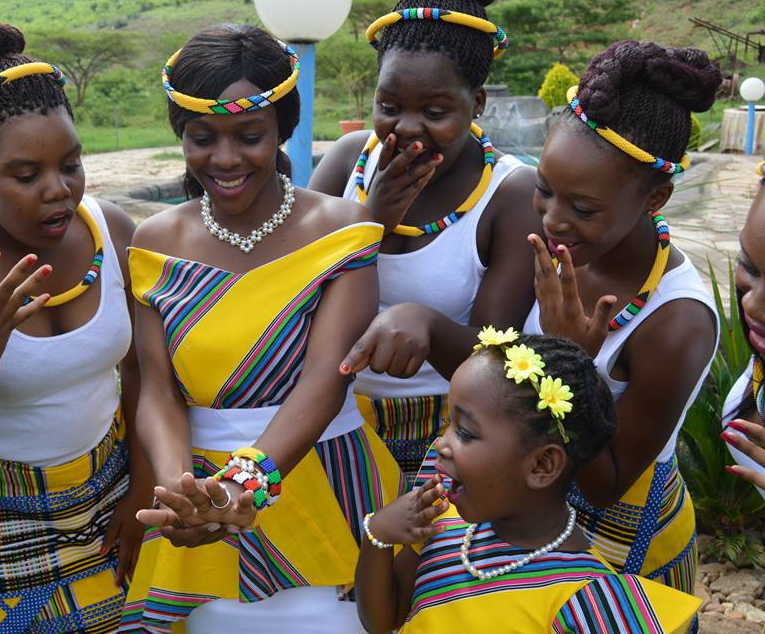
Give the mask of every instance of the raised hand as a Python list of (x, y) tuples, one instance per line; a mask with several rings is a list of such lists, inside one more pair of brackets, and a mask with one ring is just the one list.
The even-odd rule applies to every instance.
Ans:
[(245, 529), (251, 527), (256, 515), (253, 493), (234, 483), (220, 483), (211, 478), (197, 480), (191, 473), (184, 473), (180, 480), (180, 492), (176, 492), (160, 486), (155, 487), (155, 496), (164, 507), (156, 509), (143, 509), (137, 513), (137, 520), (148, 526), (171, 527), (175, 529), (200, 527), (204, 525), (209, 532), (224, 531), (223, 526)]
[(386, 543), (405, 545), (423, 543), (429, 538), (444, 531), (444, 527), (433, 523), (434, 519), (444, 513), (450, 506), (445, 497), (446, 493), (441, 475), (436, 474), (421, 487), (397, 499), (375, 514), (370, 520), (370, 532), (379, 540)]
[(765, 426), (740, 419), (728, 422), (726, 426), (742, 433), (738, 434), (726, 430), (721, 435), (726, 442), (752, 460), (754, 462), (750, 466), (732, 465), (726, 467), (727, 471), (747, 481), (765, 491)]
[(52, 266), (44, 265), (33, 271), (38, 256), (29, 254), (20, 260), (0, 282), (0, 357), (5, 350), (11, 331), (33, 315), (40, 311), (51, 296), (46, 293), (40, 294), (30, 303), (24, 305), (25, 298), (38, 294), (44, 280), (52, 273)]
[(529, 234), (528, 239), (535, 251), (535, 290), (540, 312), (540, 323), (544, 333), (564, 336), (577, 343), (593, 358), (597, 355), (608, 333), (608, 327), (611, 311), (617, 299), (614, 295), (604, 295), (598, 299), (593, 317), (586, 315), (578, 291), (574, 267), (570, 253), (564, 245), (558, 247), (557, 257), (560, 263), (560, 275), (556, 269), (544, 242), (537, 234)]
[(377, 315), (365, 332), (348, 353), (340, 365), (340, 373), (345, 374), (355, 374), (368, 367), (374, 372), (387, 374), (401, 378), (409, 378), (417, 372), (430, 353), (430, 331), (427, 308), (413, 303), (397, 304)]
[(443, 160), (442, 155), (436, 154), (429, 159), (418, 163), (413, 162), (424, 150), (423, 144), (415, 141), (395, 157), (397, 139), (395, 134), (389, 134), (383, 144), (376, 173), (370, 186), (366, 206), (373, 214), (376, 221), (384, 225), (386, 234), (391, 232), (401, 221), (412, 203), (433, 176), (437, 167)]

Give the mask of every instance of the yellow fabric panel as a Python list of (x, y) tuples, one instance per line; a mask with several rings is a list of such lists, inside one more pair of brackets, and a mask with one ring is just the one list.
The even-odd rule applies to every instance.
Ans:
[(651, 541), (640, 574), (647, 574), (660, 568), (677, 557), (688, 545), (693, 537), (696, 528), (695, 513), (690, 495), (686, 491), (681, 509), (668, 525), (656, 536)]
[(679, 591), (671, 587), (642, 578), (639, 580), (666, 634), (686, 634), (693, 618), (703, 602), (699, 598)]

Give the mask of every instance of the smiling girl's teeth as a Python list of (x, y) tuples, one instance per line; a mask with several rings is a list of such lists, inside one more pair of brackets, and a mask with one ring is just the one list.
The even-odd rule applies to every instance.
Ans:
[(217, 179), (213, 179), (218, 186), (225, 188), (234, 188), (240, 186), (245, 180), (246, 176), (243, 176), (235, 180), (227, 181)]

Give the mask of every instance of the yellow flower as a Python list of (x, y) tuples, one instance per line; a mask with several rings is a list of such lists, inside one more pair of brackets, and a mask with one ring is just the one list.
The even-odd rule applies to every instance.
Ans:
[(529, 378), (534, 384), (538, 381), (537, 376), (543, 377), (544, 373), (542, 369), (545, 365), (540, 356), (531, 348), (526, 347), (523, 343), (504, 350), (507, 360), (505, 363), (506, 376), (510, 379), (515, 379), (517, 384)]
[(550, 409), (552, 416), (558, 419), (563, 419), (566, 413), (572, 411), (572, 405), (571, 401), (573, 394), (568, 386), (563, 384), (561, 379), (550, 376), (544, 376), (540, 382), (539, 391), (539, 401), (537, 407), (540, 411), (546, 408)]
[(518, 338), (518, 334), (511, 326), (507, 331), (497, 330), (492, 326), (484, 326), (478, 335), (480, 343), (475, 345), (473, 349), (477, 351), (485, 347), (494, 346), (500, 346), (511, 343)]

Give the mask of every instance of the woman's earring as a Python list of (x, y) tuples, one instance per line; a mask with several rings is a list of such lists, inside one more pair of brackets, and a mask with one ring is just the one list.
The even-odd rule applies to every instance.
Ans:
[(474, 119), (477, 119), (481, 117), (482, 115), (482, 113), (481, 112), (477, 112), (474, 116)]

